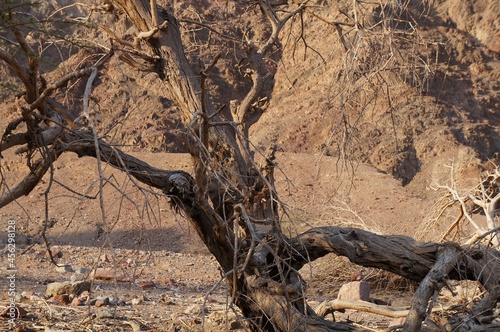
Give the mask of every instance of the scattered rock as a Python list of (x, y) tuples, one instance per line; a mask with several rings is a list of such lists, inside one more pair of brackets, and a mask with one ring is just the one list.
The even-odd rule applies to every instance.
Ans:
[(352, 281), (341, 286), (338, 295), (338, 299), (349, 300), (355, 300), (370, 301), (370, 286), (368, 282), (364, 281)]
[(27, 315), (27, 311), (23, 308), (19, 306), (15, 305), (17, 306), (9, 306), (5, 308), (1, 313), (0, 311), (0, 317), (9, 318), (9, 319), (16, 318), (21, 318), (26, 316)]
[(56, 295), (67, 294), (73, 294), (78, 295), (85, 291), (90, 291), (91, 283), (87, 281), (79, 281), (74, 283), (68, 282), (54, 282), (47, 285), (46, 294), (47, 297), (51, 297)]
[(117, 304), (118, 304), (118, 300), (120, 300), (115, 296), (112, 296), (108, 297), (108, 299), (109, 305), (113, 306)]
[(148, 282), (141, 282), (137, 284), (139, 288), (146, 289), (152, 288), (156, 287), (156, 284), (155, 283), (151, 281), (146, 281)]
[(74, 272), (74, 271), (71, 265), (61, 265), (56, 267), (56, 272), (63, 273), (70, 273)]
[(108, 297), (98, 297), (95, 302), (95, 306), (97, 307), (101, 307), (109, 304), (109, 300)]
[(115, 318), (115, 315), (113, 311), (106, 309), (100, 309), (100, 310), (96, 312), (96, 317), (100, 319), (109, 318)]
[(98, 280), (113, 281), (122, 282), (128, 282), (131, 280), (127, 276), (120, 271), (117, 270), (113, 268), (96, 268), (90, 275), (90, 277), (95, 279)]
[(203, 313), (203, 309), (202, 305), (198, 304), (194, 304), (188, 307), (184, 310), (184, 313), (190, 315), (200, 315)]
[(52, 298), (51, 296), (51, 300), (56, 302), (57, 303), (62, 305), (66, 305), (70, 303), (71, 302), (68, 294), (60, 294), (56, 295), (55, 294)]
[(70, 306), (79, 306), (83, 305), (83, 302), (79, 299), (81, 298), (75, 297), (70, 304)]
[(131, 304), (134, 305), (138, 305), (142, 303), (143, 302), (142, 300), (138, 298), (135, 298), (131, 300)]
[(91, 269), (84, 267), (76, 266), (72, 266), (73, 269), (75, 273), (80, 274), (86, 275), (86, 274), (90, 273)]

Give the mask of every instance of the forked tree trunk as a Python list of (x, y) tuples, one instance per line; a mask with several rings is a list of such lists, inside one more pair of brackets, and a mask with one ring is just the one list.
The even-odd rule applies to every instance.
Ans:
[[(243, 127), (237, 128), (229, 121), (226, 125), (210, 126), (212, 121), (221, 122), (210, 103), (201, 83), (202, 73), (195, 73), (185, 57), (177, 22), (171, 10), (157, 7), (155, 1), (137, 0), (114, 0), (113, 3), (124, 11), (140, 33), (152, 32), (152, 37), (139, 40), (143, 49), (149, 49), (151, 56), (157, 57), (158, 84), (162, 85), (183, 113), (186, 127), (186, 139), (195, 162), (194, 180), (186, 173), (165, 173), (168, 184), (160, 188), (172, 198), (172, 203), (187, 216), (210, 251), (218, 261), (227, 277), (232, 300), (239, 307), (254, 329), (270, 331), (334, 331), (357, 330), (352, 326), (327, 321), (320, 317), (307, 305), (304, 295), (304, 284), (297, 270), (306, 263), (330, 252), (345, 255), (358, 264), (378, 267), (418, 281), (424, 280), (429, 271), (440, 271), (441, 266), (434, 266), (445, 257), (446, 271), (436, 274), (440, 281), (445, 277), (479, 279), (489, 291), (499, 286), (492, 279), (480, 280), (485, 268), (495, 276), (500, 275), (498, 269), (489, 260), (478, 262), (460, 254), (462, 248), (444, 249), (446, 253), (454, 252), (452, 257), (442, 255), (443, 248), (437, 244), (421, 244), (404, 237), (384, 237), (354, 229), (326, 228), (312, 230), (293, 239), (287, 239), (280, 231), (273, 177), (273, 150), (265, 163), (259, 169), (254, 162), (235, 132), (239, 129), (246, 133), (250, 123), (239, 123)], [(423, 316), (422, 307), (415, 304), (407, 330), (418, 330)], [(436, 287), (432, 286), (424, 291), (421, 300), (427, 304), (428, 297)], [(450, 272), (458, 260), (465, 270)], [(498, 252), (483, 250), (487, 256), (498, 256)], [(255, 89), (262, 85), (254, 83), (253, 96), (259, 95)], [(245, 118), (244, 114), (235, 115), (240, 122)], [(261, 2), (261, 9), (270, 10), (266, 6)]]
[(190, 193), (182, 198), (168, 188), (164, 188), (165, 194), (175, 196), (171, 201), (185, 213), (210, 251), (216, 258), (227, 276), (228, 284), (233, 301), (251, 321), (254, 328), (273, 331), (316, 331), (332, 329), (348, 330), (353, 328), (325, 321), (316, 315), (306, 303), (303, 294), (303, 284), (297, 271), (287, 262), (287, 258), (292, 256), (292, 249), (280, 232), (273, 178), (272, 152), (267, 163), (259, 170), (251, 157), (250, 151), (242, 151), (235, 135), (236, 128), (229, 125), (212, 127), (209, 122), (221, 122), (207, 98), (201, 99), (203, 87), (200, 83), (200, 73), (194, 73), (185, 56), (176, 19), (169, 9), (155, 8), (157, 15), (151, 15), (151, 1), (136, 1), (114, 0), (114, 4), (124, 11), (140, 32), (152, 31), (158, 26), (163, 26), (150, 38), (139, 42), (148, 45), (152, 55), (159, 56), (158, 83), (165, 87), (169, 97), (175, 101), (183, 113), (187, 130), (187, 140), (191, 154), (195, 161), (194, 187), (190, 189)]

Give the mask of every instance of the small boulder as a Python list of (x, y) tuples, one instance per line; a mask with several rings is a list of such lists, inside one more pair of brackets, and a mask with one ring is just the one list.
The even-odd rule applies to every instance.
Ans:
[(78, 295), (85, 291), (90, 291), (91, 283), (87, 281), (78, 281), (73, 283), (69, 282), (54, 282), (47, 285), (46, 294), (47, 297), (51, 297), (56, 295), (67, 294), (71, 294)]
[(338, 300), (355, 300), (370, 301), (370, 286), (368, 282), (364, 281), (352, 281), (341, 286), (338, 295)]
[(75, 297), (70, 304), (70, 306), (79, 306), (83, 305), (82, 301), (79, 299), (81, 298)]

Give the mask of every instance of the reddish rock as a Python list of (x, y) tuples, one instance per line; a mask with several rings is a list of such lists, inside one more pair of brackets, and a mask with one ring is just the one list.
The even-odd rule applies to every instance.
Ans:
[(81, 306), (83, 304), (81, 300), (79, 299), (81, 298), (75, 297), (70, 304), (72, 306)]
[(90, 275), (90, 277), (99, 280), (111, 281), (126, 282), (130, 281), (130, 279), (123, 273), (113, 268), (96, 268)]
[(46, 295), (47, 297), (51, 297), (56, 295), (67, 294), (73, 294), (78, 295), (85, 291), (90, 290), (91, 283), (87, 281), (79, 281), (77, 282), (55, 282), (47, 284)]
[(70, 303), (71, 301), (68, 294), (60, 294), (52, 297), (51, 300), (53, 300), (57, 302), (59, 304), (66, 305)]
[(9, 319), (14, 318), (21, 318), (26, 316), (27, 315), (27, 311), (23, 308), (19, 306), (15, 305), (17, 306), (11, 307), (9, 306), (5, 308), (1, 313), (0, 311), (0, 317), (9, 318)]
[(159, 283), (168, 285), (176, 283), (175, 282), (175, 280), (171, 278), (163, 278), (165, 279), (160, 279), (156, 281)]
[(146, 282), (142, 282), (138, 283), (138, 287), (143, 289), (147, 289), (156, 287), (156, 284), (154, 282), (150, 281)]
[(109, 299), (106, 297), (102, 297), (104, 298), (100, 298), (96, 299), (95, 304), (96, 307), (101, 307), (109, 304)]
[(355, 300), (370, 301), (370, 287), (368, 282), (364, 281), (354, 281), (345, 284), (341, 286), (340, 291), (339, 289), (338, 299), (347, 300)]

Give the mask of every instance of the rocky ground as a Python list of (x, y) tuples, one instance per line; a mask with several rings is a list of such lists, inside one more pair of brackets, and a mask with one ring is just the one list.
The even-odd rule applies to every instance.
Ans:
[[(238, 311), (228, 305), (230, 298), (215, 262), (194, 232), (181, 216), (174, 215), (165, 200), (148, 193), (149, 205), (137, 198), (134, 204), (122, 200), (117, 188), (106, 192), (105, 200), (107, 224), (103, 224), (98, 200), (79, 197), (68, 193), (67, 186), (76, 192), (95, 192), (89, 184), (87, 170), (95, 167), (95, 160), (65, 156), (55, 164), (58, 170), (53, 189), (53, 197), (49, 202), (52, 218), (46, 232), (57, 267), (52, 262), (40, 235), (44, 218), (43, 188), (0, 211), (1, 220), (14, 220), (16, 224), (16, 301), (27, 313), (19, 322), (20, 331), (216, 331), (243, 328)], [(328, 225), (350, 225), (389, 234), (417, 235), (435, 195), (417, 196), (392, 177), (366, 165), (357, 165), (354, 179), (350, 174), (337, 172), (332, 166), (336, 158), (316, 155), (278, 153), (277, 160), (280, 168), (277, 174), (277, 185), (289, 216), (284, 219), (284, 229), (292, 234), (313, 226)], [(344, 259), (330, 255), (313, 263), (301, 271), (308, 284), (308, 299), (314, 308), (324, 300), (336, 298), (341, 285), (351, 281), (351, 274), (360, 270)], [(415, 285), (375, 270), (364, 269), (364, 274), (372, 289), (370, 296), (397, 306), (407, 306)], [(378, 329), (386, 329), (392, 318), (348, 310), (334, 315), (338, 321), (348, 319), (362, 325)], [(141, 153), (135, 156), (166, 168), (189, 170), (189, 155)], [(90, 292), (66, 296), (56, 295), (52, 283), (90, 281)], [(115, 170), (108, 169), (105, 175), (120, 184), (119, 189), (131, 197), (145, 197), (143, 193), (133, 190), (127, 178)], [(5, 247), (1, 255), (3, 270), (7, 262), (7, 251)], [(8, 305), (7, 292), (2, 292), (0, 305)], [(16, 168), (16, 163), (9, 163), (11, 169)]]

